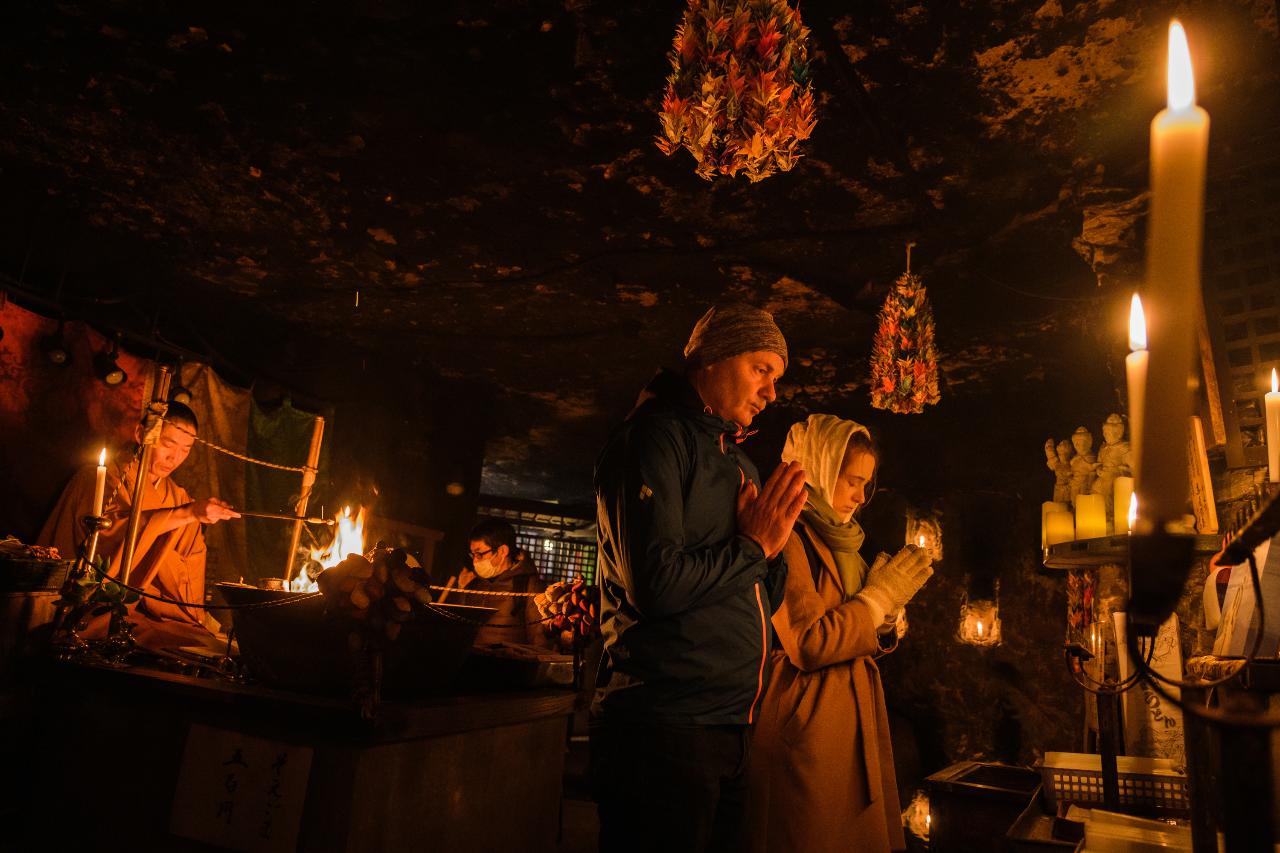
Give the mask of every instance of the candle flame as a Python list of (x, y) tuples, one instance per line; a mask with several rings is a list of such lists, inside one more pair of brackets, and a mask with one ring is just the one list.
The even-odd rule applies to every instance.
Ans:
[(1132, 531), (1136, 522), (1138, 510), (1138, 502), (1136, 493), (1131, 493), (1130, 498), (1127, 517), (1128, 529)]
[(1280, 393), (1280, 385), (1278, 382), (1277, 369), (1273, 367), (1271, 374), (1271, 393)]
[[(925, 545), (926, 541), (924, 534), (920, 534), (918, 537), (918, 544), (922, 549)], [(1273, 386), (1274, 384), (1274, 370), (1273, 373)]]
[(983, 624), (981, 620), (977, 620), (976, 625), (976, 630), (979, 637), (981, 637), (983, 633)]
[[(98, 463), (98, 467), (104, 467), (106, 458), (106, 449), (107, 448), (103, 447), (100, 452)], [(1273, 386), (1274, 384), (1274, 375), (1273, 377)]]
[(1140, 298), (1136, 292), (1132, 297), (1129, 324), (1129, 345), (1131, 351), (1138, 351), (1147, 349), (1147, 339), (1145, 315)]
[(931, 814), (927, 814), (925, 817), (926, 827), (930, 827), (931, 829)]
[(1195, 87), (1190, 55), (1185, 32), (1180, 22), (1174, 19), (1169, 27), (1167, 82), (1167, 106), (1172, 111), (1185, 111), (1195, 106)]

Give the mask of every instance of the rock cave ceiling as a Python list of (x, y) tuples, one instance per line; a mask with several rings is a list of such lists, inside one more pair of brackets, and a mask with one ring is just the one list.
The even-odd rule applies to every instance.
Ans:
[[(0, 166), (4, 190), (0, 271), (42, 291), (122, 306), (166, 329), (207, 305), (254, 315), (334, 348), (399, 354), (416, 368), (492, 388), (493, 412), (484, 486), (491, 493), (580, 498), (587, 492), (593, 451), (658, 363), (673, 363), (694, 319), (716, 298), (739, 297), (773, 309), (792, 345), (793, 364), (780, 395), (799, 406), (838, 408), (866, 393), (866, 364), (876, 312), (911, 240), (937, 317), (944, 395), (978, 393), (994, 373), (1026, 381), (1043, 377), (1056, 330), (1086, 322), (1102, 294), (1134, 279), (1140, 267), (1147, 122), (1162, 105), (1165, 29), (1172, 13), (1188, 23), (1202, 101), (1213, 115), (1216, 149), (1274, 126), (1278, 19), (1274, 0), (1168, 3), (1127, 0), (946, 2), (805, 0), (820, 121), (796, 169), (759, 183), (701, 181), (684, 151), (668, 159), (653, 144), (671, 37), (685, 3), (527, 0), (249, 4), (175, 4), (119, 1), (99, 4), (9, 3), (1, 36), (9, 67), (0, 84)], [(203, 330), (225, 355), (238, 352), (234, 327)]]

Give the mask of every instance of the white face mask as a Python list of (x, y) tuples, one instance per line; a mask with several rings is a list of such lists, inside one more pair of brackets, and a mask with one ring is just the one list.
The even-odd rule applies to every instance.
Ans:
[(494, 577), (500, 574), (502, 570), (494, 560), (493, 555), (489, 555), (484, 558), (473, 561), (473, 567), (476, 574), (481, 577), (486, 579)]
[(471, 563), (471, 569), (482, 578), (495, 578), (503, 572), (503, 566), (498, 565), (498, 554), (496, 550), (492, 553), (487, 553), (482, 557), (472, 558)]

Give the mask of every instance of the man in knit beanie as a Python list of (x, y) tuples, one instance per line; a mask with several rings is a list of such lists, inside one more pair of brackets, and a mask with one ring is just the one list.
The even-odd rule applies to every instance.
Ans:
[(599, 807), (601, 852), (745, 850), (748, 742), (766, 678), (772, 631), (770, 615), (780, 602), (787, 568), (780, 554), (805, 500), (804, 473), (798, 462), (780, 466), (762, 487), (755, 467), (738, 445), (755, 416), (776, 398), (775, 385), (789, 361), (785, 340), (769, 313), (739, 303), (714, 306), (697, 322), (685, 348), (685, 372), (661, 371), (649, 385), (635, 410), (612, 434), (595, 467), (599, 541), (598, 570), (604, 648), (592, 718), (592, 779)]

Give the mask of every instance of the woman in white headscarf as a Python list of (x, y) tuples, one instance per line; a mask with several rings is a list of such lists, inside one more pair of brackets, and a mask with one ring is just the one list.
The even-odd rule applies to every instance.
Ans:
[(903, 608), (933, 572), (927, 553), (912, 544), (891, 558), (881, 553), (869, 568), (859, 552), (865, 534), (853, 516), (869, 498), (876, 477), (877, 453), (866, 427), (829, 415), (814, 415), (792, 427), (783, 452), (782, 461), (798, 460), (806, 473), (807, 503), (785, 549), (788, 571), (783, 604), (772, 618), (781, 649), (773, 652), (770, 681), (753, 736), (750, 797), (751, 840), (754, 851), (886, 851), (905, 848), (885, 703), (875, 658), (896, 644)]

